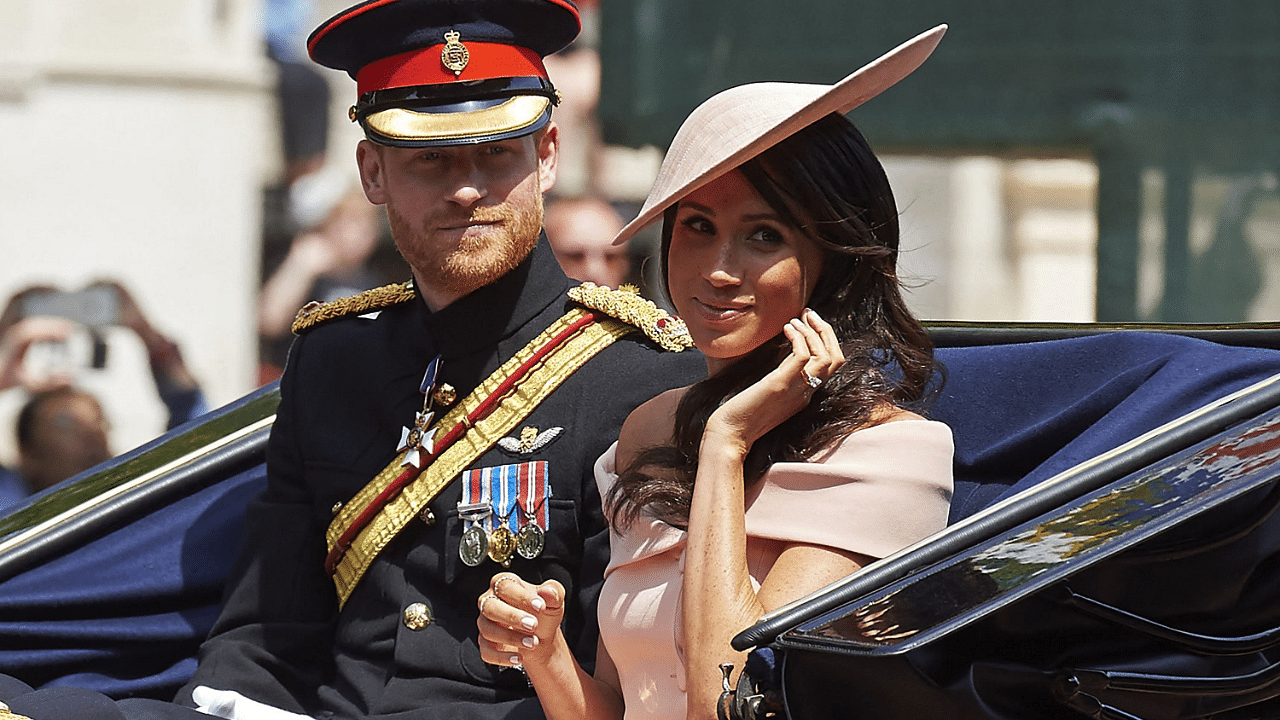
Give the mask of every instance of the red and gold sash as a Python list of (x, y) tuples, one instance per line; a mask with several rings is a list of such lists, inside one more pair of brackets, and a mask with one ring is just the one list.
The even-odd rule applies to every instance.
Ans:
[(423, 456), (424, 470), (404, 463), (407, 451), (402, 453), (340, 509), (325, 535), (329, 549), (325, 568), (332, 576), (342, 606), (376, 557), (396, 535), (470, 464), (510, 431), (582, 364), (619, 338), (638, 329), (634, 326), (576, 307), (553, 324), (498, 369), (436, 424), (437, 433), (432, 454)]

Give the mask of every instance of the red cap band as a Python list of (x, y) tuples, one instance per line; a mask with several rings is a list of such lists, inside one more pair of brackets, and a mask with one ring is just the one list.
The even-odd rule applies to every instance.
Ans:
[(441, 84), (462, 81), (512, 77), (548, 77), (541, 58), (537, 53), (529, 49), (500, 43), (466, 42), (465, 46), (469, 55), (468, 63), (457, 75), (442, 62), (443, 44), (399, 54), (373, 62), (360, 69), (356, 77), (358, 94), (393, 88)]

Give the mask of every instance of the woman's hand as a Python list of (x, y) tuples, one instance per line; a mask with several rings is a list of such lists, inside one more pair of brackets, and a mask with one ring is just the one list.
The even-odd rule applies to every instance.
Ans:
[(564, 614), (565, 590), (560, 583), (550, 580), (540, 585), (532, 585), (512, 573), (500, 573), (492, 578), (489, 589), (478, 600), (479, 645), (482, 659), (489, 664), (506, 667), (523, 667), (549, 720), (622, 720), (623, 704), (616, 671), (602, 642), (598, 646), (595, 678), (583, 671), (559, 628)]
[(489, 664), (511, 667), (543, 662), (552, 650), (564, 612), (565, 589), (558, 581), (551, 580), (536, 586), (526, 582), (513, 573), (500, 573), (492, 578), (490, 588), (478, 599), (479, 617), (477, 621), (482, 659)]
[(744, 454), (756, 440), (806, 406), (816, 388), (831, 377), (845, 361), (839, 342), (831, 325), (810, 309), (805, 309), (799, 318), (791, 320), (783, 329), (784, 336), (791, 342), (792, 352), (772, 371), (757, 382), (731, 398), (713, 413), (707, 424), (704, 441), (711, 435), (718, 442), (741, 443), (740, 448)]

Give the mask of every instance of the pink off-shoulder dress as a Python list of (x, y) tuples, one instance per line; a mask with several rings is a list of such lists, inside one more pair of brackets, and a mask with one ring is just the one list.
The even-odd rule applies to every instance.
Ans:
[[(758, 484), (748, 490), (746, 517), (748, 569), (757, 590), (771, 566), (770, 541), (816, 544), (880, 558), (922, 539), (945, 526), (952, 489), (952, 435), (946, 424), (913, 418), (886, 423), (854, 432), (833, 449), (805, 463), (775, 463)], [(623, 535), (611, 533), (611, 556), (598, 606), (601, 635), (619, 674), (628, 719), (684, 719), (686, 711), (686, 689), (680, 621), (686, 532), (644, 516), (633, 523)], [(603, 498), (616, 480), (614, 445), (596, 462), (595, 477)]]

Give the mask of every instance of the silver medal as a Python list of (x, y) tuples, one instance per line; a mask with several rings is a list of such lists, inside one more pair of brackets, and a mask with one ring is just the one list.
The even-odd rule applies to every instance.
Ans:
[(519, 530), (516, 543), (516, 551), (523, 559), (532, 560), (539, 556), (545, 547), (545, 536), (541, 527), (532, 522), (526, 522)]
[(461, 538), (459, 549), (459, 555), (464, 564), (471, 567), (478, 566), (488, 554), (488, 541), (485, 532), (478, 522), (465, 530)]

